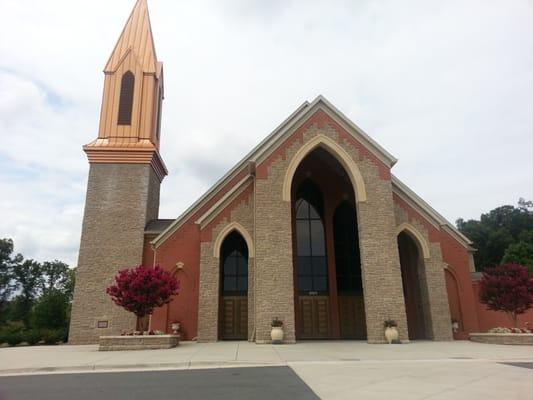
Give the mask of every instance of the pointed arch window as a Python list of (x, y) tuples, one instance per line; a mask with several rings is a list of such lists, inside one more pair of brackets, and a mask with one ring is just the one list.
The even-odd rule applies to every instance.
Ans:
[(248, 251), (246, 243), (243, 237), (238, 232), (233, 232), (224, 240), (221, 252), (222, 295), (244, 296), (247, 294), (248, 286)]
[(118, 125), (131, 125), (134, 90), (135, 79), (132, 71), (128, 71), (122, 76), (121, 83), (118, 116)]
[(298, 269), (298, 286), (300, 293), (316, 292), (316, 294), (324, 293), (328, 292), (327, 266), (324, 227), (322, 219), (323, 208), (321, 191), (309, 180), (305, 180), (298, 190), (297, 199), (295, 206), (296, 242)]

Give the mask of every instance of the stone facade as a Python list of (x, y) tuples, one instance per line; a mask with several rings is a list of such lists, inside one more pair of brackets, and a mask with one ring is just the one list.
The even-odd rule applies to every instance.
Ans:
[[(200, 278), (198, 321), (198, 341), (205, 342), (218, 341), (220, 282), (220, 260), (214, 249), (214, 243), (218, 238), (221, 242), (224, 238), (219, 236), (230, 223), (235, 222), (244, 228), (249, 235), (253, 235), (254, 229), (254, 197), (252, 193), (246, 200), (242, 200), (232, 209), (228, 206), (231, 210), (228, 217), (224, 217), (221, 221), (215, 221), (204, 229), (211, 230), (210, 234), (211, 240), (201, 243)], [(254, 248), (249, 248), (248, 269), (248, 340), (253, 340), (255, 324), (254, 283), (255, 271), (254, 267), (255, 261), (254, 257), (249, 255), (254, 254)]]
[[(436, 241), (431, 241), (427, 226), (414, 219), (410, 219), (406, 211), (399, 205), (395, 204), (395, 212), (396, 226), (399, 227), (403, 224), (408, 224), (422, 236), (429, 250), (429, 257), (425, 258), (420, 254), (419, 272), (423, 306), (424, 312), (424, 320), (429, 338), (435, 340), (452, 340), (453, 338), (451, 327), (451, 318), (444, 273), (445, 264), (442, 258), (442, 253), (440, 243)], [(423, 243), (418, 243), (418, 238), (412, 237), (420, 249)]]
[(257, 179), (256, 189), (256, 314), (264, 317), (257, 319), (257, 342), (265, 342), (270, 340), (270, 320), (277, 316), (285, 322), (284, 330), (286, 335), (286, 341), (295, 341), (294, 311), (294, 295), (291, 208), (291, 203), (283, 200), (281, 194), (288, 164), (297, 151), (308, 141), (318, 135), (324, 135), (334, 140), (350, 155), (363, 176), (367, 197), (366, 201), (357, 203), (358, 220), (368, 341), (374, 343), (384, 343), (383, 321), (392, 318), (399, 323), (400, 339), (406, 341), (408, 337), (398, 252), (396, 241), (394, 211), (393, 207), (391, 181), (382, 178), (375, 164), (361, 155), (348, 141), (341, 141), (337, 131), (330, 126), (319, 127), (315, 124), (303, 133), (303, 140), (295, 142), (285, 150), (284, 155), (276, 158), (269, 167), (267, 179)]
[(92, 164), (90, 168), (76, 280), (69, 335), (69, 343), (73, 344), (96, 343), (100, 335), (114, 335), (135, 327), (136, 319), (134, 315), (114, 305), (105, 291), (112, 282), (119, 269), (142, 264), (144, 231), (147, 221), (157, 218), (159, 203), (159, 193), (160, 183), (150, 164)]
[(528, 345), (533, 346), (533, 334), (518, 334), (514, 333), (504, 334), (482, 333), (470, 333), (470, 340), (474, 342), (491, 344), (512, 345)]
[(99, 351), (110, 351), (133, 350), (144, 350), (167, 349), (177, 347), (180, 339), (179, 335), (143, 335), (141, 336), (101, 336), (99, 339)]

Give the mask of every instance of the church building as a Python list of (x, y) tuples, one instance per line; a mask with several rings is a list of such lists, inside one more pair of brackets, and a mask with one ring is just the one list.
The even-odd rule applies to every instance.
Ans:
[(171, 303), (156, 310), (150, 319), (150, 329), (171, 333), (172, 322), (180, 322), (182, 339), (206, 342), (231, 339), (270, 343), (271, 321), (276, 318), (282, 320), (286, 343), (311, 339), (353, 339), (384, 343), (384, 320), (396, 320), (401, 341), (464, 339), (482, 327), (475, 283), (470, 275), (474, 272), (472, 242), (436, 211), (391, 173), (397, 160), (321, 95), (304, 103), (224, 175), (210, 189), (176, 219), (158, 219), (160, 185), (168, 172), (160, 154), (161, 114), (164, 91), (163, 65), (156, 56), (146, 0), (138, 0), (104, 69), (105, 78), (98, 137), (83, 147), (90, 165), (69, 340), (73, 344), (96, 343), (100, 335), (118, 334), (136, 328), (136, 317), (113, 304), (105, 291), (121, 268), (158, 265), (176, 275), (181, 290)]

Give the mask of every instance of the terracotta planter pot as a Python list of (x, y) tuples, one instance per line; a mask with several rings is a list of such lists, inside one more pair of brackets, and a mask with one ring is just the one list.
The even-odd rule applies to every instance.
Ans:
[(272, 343), (275, 344), (280, 344), (283, 342), (284, 334), (282, 327), (272, 327), (271, 334)]
[(388, 343), (390, 344), (393, 342), (397, 341), (399, 337), (398, 331), (396, 327), (387, 327), (385, 330), (385, 337)]

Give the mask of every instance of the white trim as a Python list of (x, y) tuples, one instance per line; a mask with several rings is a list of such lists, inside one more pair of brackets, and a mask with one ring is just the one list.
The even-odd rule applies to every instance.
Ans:
[(246, 229), (242, 225), (237, 222), (232, 222), (225, 226), (222, 230), (218, 235), (214, 243), (213, 257), (219, 258), (222, 244), (227, 235), (234, 231), (237, 231), (243, 237), (246, 242), (248, 249), (248, 254), (249, 258), (254, 258), (255, 254), (254, 250), (253, 241), (250, 235)]
[(430, 259), (430, 249), (428, 244), (425, 238), (422, 234), (416, 227), (409, 223), (404, 222), (397, 227), (396, 231), (396, 235), (398, 235), (402, 232), (406, 232), (410, 236), (417, 241), (419, 246), (422, 251), (423, 259)]
[(195, 224), (200, 225), (201, 229), (202, 229), (214, 219), (218, 215), (217, 211), (221, 211), (225, 206), (236, 198), (244, 189), (248, 187), (252, 177), (251, 175), (247, 175), (246, 177), (239, 182), (219, 200), (197, 220), (196, 219)]
[(252, 156), (256, 153), (269, 141), (278, 134), (280, 130), (305, 109), (310, 104), (306, 101), (299, 107), (271, 133), (221, 178), (206, 192), (195, 202), (188, 208), (171, 224), (155, 238), (151, 242), (157, 249), (164, 241), (185, 223), (194, 211), (210, 200), (222, 189), (225, 184), (241, 171), (243, 167), (247, 167), (249, 161), (253, 158)]
[(396, 177), (393, 174), (391, 179), (393, 191), (396, 194), (418, 211), (425, 219), (437, 228), (444, 230), (449, 233), (461, 244), (470, 251), (472, 251), (472, 241), (464, 235), (450, 222), (440, 214)]
[(285, 175), (282, 192), (282, 199), (285, 201), (291, 201), (291, 189), (293, 177), (297, 169), (301, 162), (310, 152), (319, 147), (323, 148), (330, 153), (342, 164), (349, 176), (354, 190), (357, 202), (362, 202), (366, 201), (366, 191), (363, 177), (357, 165), (349, 154), (336, 142), (332, 139), (320, 133), (299, 149), (290, 162)]

